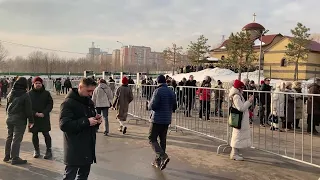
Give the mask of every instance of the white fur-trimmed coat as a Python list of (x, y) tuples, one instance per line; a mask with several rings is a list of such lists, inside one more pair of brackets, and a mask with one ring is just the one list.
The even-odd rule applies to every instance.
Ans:
[(241, 129), (239, 129), (233, 128), (230, 146), (234, 148), (246, 148), (251, 147), (252, 144), (251, 139), (251, 132), (249, 118), (249, 113), (248, 109), (251, 105), (250, 101), (245, 101), (244, 97), (243, 96), (238, 89), (232, 87), (230, 90), (229, 95), (230, 101), (231, 99), (232, 106), (242, 112), (243, 112), (243, 116), (241, 125)]

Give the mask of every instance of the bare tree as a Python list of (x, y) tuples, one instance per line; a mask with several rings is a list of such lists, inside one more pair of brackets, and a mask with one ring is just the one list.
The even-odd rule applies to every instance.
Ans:
[(0, 42), (0, 71), (6, 70), (5, 69), (6, 64), (5, 60), (8, 54), (8, 52)]

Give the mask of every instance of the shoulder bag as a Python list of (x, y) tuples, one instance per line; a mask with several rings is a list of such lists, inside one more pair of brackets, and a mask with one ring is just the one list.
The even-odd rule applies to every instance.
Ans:
[(242, 112), (232, 106), (234, 105), (233, 101), (233, 96), (232, 98), (232, 102), (230, 107), (229, 108), (229, 117), (228, 122), (229, 126), (237, 129), (241, 129), (241, 125), (243, 117), (243, 112)]

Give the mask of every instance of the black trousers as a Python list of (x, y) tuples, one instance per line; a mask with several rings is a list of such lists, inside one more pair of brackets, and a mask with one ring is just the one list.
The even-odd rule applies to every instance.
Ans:
[[(149, 142), (152, 147), (153, 150), (156, 154), (156, 158), (159, 158), (165, 155), (166, 149), (166, 145), (167, 133), (169, 124), (159, 124), (151, 123), (149, 131)], [(160, 140), (160, 145), (158, 142), (158, 136)]]
[(191, 116), (191, 112), (193, 104), (193, 102), (195, 99), (195, 97), (191, 96), (186, 96), (186, 98), (185, 102), (186, 106), (184, 114), (187, 116)]
[[(42, 132), (43, 136), (44, 136), (45, 142), (47, 149), (51, 149), (52, 147), (52, 140), (50, 135), (49, 132)], [(38, 132), (33, 132), (32, 138), (32, 142), (35, 150), (39, 150), (39, 141)]]
[(271, 112), (271, 107), (269, 106), (262, 107), (264, 106), (260, 104), (259, 111), (260, 120), (260, 124), (263, 125), (267, 123), (268, 123), (268, 118)]
[(91, 164), (83, 166), (68, 166), (68, 164), (65, 168), (65, 172), (64, 175), (63, 180), (87, 180), (90, 172), (91, 166)]
[(210, 101), (204, 101), (200, 100), (199, 116), (199, 118), (202, 118), (204, 113), (206, 120), (209, 120), (210, 118), (210, 109), (211, 109), (210, 105)]
[(216, 115), (222, 115), (222, 106), (223, 100), (219, 99), (216, 99), (215, 102), (215, 111)]

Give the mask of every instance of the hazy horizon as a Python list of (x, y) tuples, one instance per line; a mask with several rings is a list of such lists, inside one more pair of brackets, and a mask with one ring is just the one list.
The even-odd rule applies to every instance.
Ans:
[[(153, 51), (160, 51), (174, 43), (186, 48), (190, 41), (194, 41), (202, 34), (209, 39), (209, 45), (213, 46), (220, 42), (224, 34), (226, 39), (231, 32), (240, 31), (243, 26), (253, 21), (253, 13), (257, 14), (256, 21), (269, 30), (269, 34), (279, 33), (290, 36), (290, 29), (294, 28), (299, 21), (311, 29), (312, 33), (320, 32), (320, 22), (312, 20), (318, 15), (317, 10), (319, 2), (315, 0), (298, 1), (294, 0), (277, 0), (261, 1), (245, 0), (240, 3), (235, 0), (226, 1), (206, 0), (199, 1), (193, 0), (116, 0), (79, 0), (75, 2), (70, 0), (0, 0), (0, 18), (1, 22), (0, 40), (52, 49), (63, 50), (82, 53), (87, 53), (92, 41), (104, 51), (113, 50), (122, 46), (115, 41), (120, 41), (126, 45), (139, 45), (150, 46)], [(3, 43), (4, 47), (9, 50), (9, 56), (25, 56), (38, 49), (29, 48)], [(61, 56), (68, 57), (80, 57), (85, 55), (62, 53), (57, 53)]]

